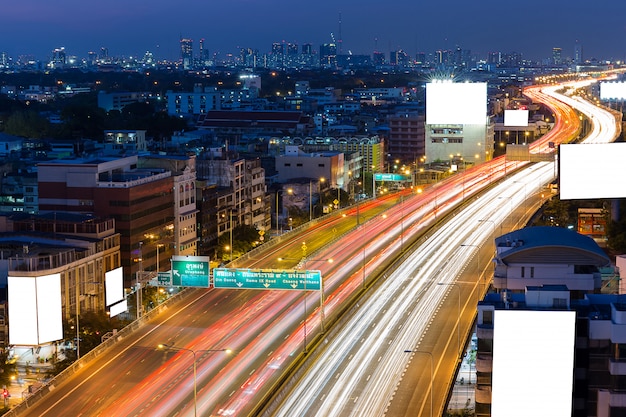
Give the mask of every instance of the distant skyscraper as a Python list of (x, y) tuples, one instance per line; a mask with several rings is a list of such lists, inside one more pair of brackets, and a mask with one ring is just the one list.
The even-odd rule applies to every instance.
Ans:
[(574, 60), (575, 64), (579, 64), (583, 63), (583, 52), (582, 45), (576, 41), (574, 52)]
[(379, 52), (375, 51), (373, 54), (373, 64), (376, 66), (381, 66), (385, 64), (385, 57), (383, 52)]
[(184, 69), (190, 69), (193, 64), (193, 40), (184, 38), (180, 38), (181, 58)]
[(501, 63), (501, 53), (499, 52), (489, 52), (488, 54), (487, 63), (490, 64), (495, 64), (497, 65)]
[(257, 64), (258, 56), (258, 51), (251, 48), (242, 48), (241, 51), (241, 61), (244, 66), (248, 67), (253, 68), (257, 67), (258, 63)]
[(562, 49), (558, 47), (554, 47), (552, 51), (552, 60), (554, 65), (561, 65), (562, 63)]
[(61, 48), (57, 48), (53, 50), (52, 55), (51, 62), (50, 60), (49, 66), (52, 68), (61, 68), (65, 66), (66, 62), (66, 54), (65, 49), (66, 48), (62, 47)]
[(310, 43), (305, 43), (304, 45), (303, 43), (301, 50), (303, 55), (312, 55), (313, 53), (313, 45)]
[(287, 43), (287, 49), (286, 51), (287, 55), (294, 56), (298, 54), (298, 45), (293, 43)]
[(337, 48), (336, 43), (332, 43), (327, 43), (320, 46), (320, 65), (324, 68), (336, 68)]
[(416, 55), (416, 63), (419, 64), (424, 64), (426, 61), (426, 54), (423, 52), (418, 52)]
[(108, 49), (109, 48), (103, 47), (100, 48), (100, 52), (99, 59), (102, 61), (107, 61), (109, 56)]
[(97, 56), (96, 52), (90, 51), (88, 53), (88, 59), (87, 61), (89, 66), (95, 66), (97, 63)]

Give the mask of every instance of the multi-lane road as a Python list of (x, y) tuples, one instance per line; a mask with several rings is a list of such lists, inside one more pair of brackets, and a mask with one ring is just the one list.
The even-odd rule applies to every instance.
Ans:
[[(281, 240), (280, 244), (252, 254), (240, 267), (288, 268), (299, 262), (302, 268), (322, 270), (325, 291), (301, 293), (281, 291), (222, 290), (190, 290), (148, 316), (134, 331), (121, 332), (111, 346), (86, 358), (63, 377), (55, 380), (38, 395), (13, 411), (13, 415), (51, 416), (64, 415), (107, 416), (243, 415), (258, 414), (285, 374), (303, 359), (311, 357), (314, 345), (341, 348), (348, 359), (358, 348), (343, 339), (362, 335), (367, 350), (375, 351), (394, 366), (412, 372), (408, 361), (428, 363), (430, 356), (417, 353), (405, 354), (404, 350), (422, 350), (432, 321), (444, 295), (454, 301), (454, 290), (460, 285), (431, 285), (439, 283), (454, 284), (449, 279), (458, 275), (465, 259), (496, 233), (500, 223), (500, 211), (511, 213), (530, 201), (542, 179), (527, 181), (531, 176), (512, 180), (511, 171), (526, 164), (500, 158), (416, 194), (404, 193), (359, 206), (359, 226), (355, 208), (322, 220), (311, 229)], [(404, 398), (411, 404), (419, 401), (403, 387), (401, 374), (369, 377), (341, 362), (341, 385), (351, 389), (333, 389), (338, 409), (351, 410), (344, 403), (352, 401), (356, 415), (365, 408), (386, 404), (397, 408)], [(548, 135), (535, 145), (537, 149), (549, 149), (546, 142), (568, 140), (575, 135), (578, 119), (564, 104), (562, 109), (554, 108), (562, 136)], [(425, 239), (414, 260), (407, 249), (423, 233), (437, 223), (446, 228), (435, 235), (448, 237), (461, 228), (481, 235), (482, 244), (466, 235), (455, 241)], [(361, 318), (357, 330), (321, 335), (322, 326), (327, 329), (347, 306), (357, 312), (367, 310), (368, 315)], [(458, 330), (457, 320), (448, 320), (440, 335), (441, 349), (450, 352)], [(415, 320), (402, 326), (415, 326), (411, 338), (400, 339), (392, 348), (388, 343), (398, 320)], [(475, 199), (474, 193), (499, 181), (506, 173), (509, 177), (507, 191)], [(462, 211), (445, 224), (440, 221), (463, 201), (475, 216), (458, 224)], [(433, 360), (432, 374), (449, 375), (454, 371), (455, 361)], [(465, 299), (482, 291), (477, 284), (468, 284), (458, 297), (463, 311), (472, 309)], [(364, 301), (354, 304), (354, 296), (370, 286), (377, 289), (368, 298), (379, 303), (364, 310)], [(412, 267), (386, 271), (389, 261), (402, 253)], [(391, 382), (400, 381), (396, 396), (390, 396), (387, 389), (375, 396), (366, 388), (373, 385), (377, 391)], [(357, 361), (374, 375), (378, 359), (367, 356)], [(311, 392), (323, 392), (307, 402), (320, 406), (319, 397), (332, 397), (322, 388), (311, 388)], [(399, 283), (411, 293), (393, 302)], [(388, 334), (381, 336), (368, 335), (371, 329), (388, 328)], [(444, 397), (445, 387), (435, 387), (435, 398)], [(377, 286), (372, 280), (379, 273), (388, 274)], [(387, 319), (380, 313), (385, 310), (394, 312), (395, 317)], [(159, 350), (157, 344), (173, 345), (177, 349)], [(419, 373), (421, 382), (431, 380), (423, 377), (427, 365)], [(233, 349), (231, 355), (214, 349)], [(323, 293), (324, 307), (319, 309)], [(483, 262), (489, 258), (481, 252)]]

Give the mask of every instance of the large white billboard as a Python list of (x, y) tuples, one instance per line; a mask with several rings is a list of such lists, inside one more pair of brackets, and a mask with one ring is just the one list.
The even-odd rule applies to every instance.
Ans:
[(624, 100), (626, 97), (626, 83), (622, 82), (600, 82), (600, 98), (603, 100), (609, 100), (613, 99), (618, 100)]
[(105, 300), (107, 307), (124, 299), (123, 267), (118, 268), (113, 270), (105, 273)]
[(504, 126), (519, 127), (524, 127), (528, 126), (529, 114), (529, 110), (504, 110)]
[(110, 306), (109, 313), (109, 317), (113, 317), (122, 313), (128, 311), (127, 299), (122, 301), (116, 304)]
[(434, 82), (426, 84), (426, 124), (464, 124), (485, 125), (487, 120), (487, 83), (455, 83), (454, 82)]
[(618, 143), (594, 144), (564, 144), (559, 146), (559, 193), (561, 199), (595, 199), (622, 198), (626, 197), (626, 162), (626, 143)]
[(39, 277), (22, 277), (8, 276), (9, 331), (9, 343), (13, 345), (38, 345), (63, 339), (62, 320), (62, 308), (60, 274), (53, 274)]
[(494, 316), (494, 326), (491, 415), (495, 417), (522, 417), (533, 416), (570, 417), (572, 413), (574, 360), (575, 324), (575, 311), (496, 310)]

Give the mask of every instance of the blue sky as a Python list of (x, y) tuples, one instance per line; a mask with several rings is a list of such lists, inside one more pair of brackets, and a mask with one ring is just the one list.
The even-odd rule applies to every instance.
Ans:
[(552, 47), (562, 47), (564, 56), (572, 56), (576, 40), (582, 45), (585, 58), (626, 59), (626, 0), (562, 0), (517, 2), (510, 0), (454, 0), (425, 2), (418, 0), (334, 0), (303, 1), (299, 0), (108, 0), (104, 2), (89, 0), (19, 0), (4, 3), (0, 16), (0, 49), (15, 57), (19, 54), (31, 53), (40, 59), (46, 58), (54, 48), (64, 46), (69, 55), (86, 56), (87, 52), (105, 46), (112, 55), (142, 55), (147, 49), (159, 57), (175, 59), (179, 56), (178, 41), (181, 36), (193, 39), (196, 52), (199, 39), (203, 37), (210, 52), (235, 53), (242, 47), (253, 47), (262, 53), (269, 51), (272, 42), (312, 43), (316, 48), (322, 43), (331, 41), (331, 32), (339, 40), (339, 14), (342, 18), (341, 35), (343, 53), (370, 54), (374, 49), (387, 53), (391, 50), (402, 49), (412, 56), (419, 51), (428, 53), (441, 48), (454, 49), (457, 45), (483, 56), (490, 51), (521, 52), (525, 58), (536, 59), (549, 58)]

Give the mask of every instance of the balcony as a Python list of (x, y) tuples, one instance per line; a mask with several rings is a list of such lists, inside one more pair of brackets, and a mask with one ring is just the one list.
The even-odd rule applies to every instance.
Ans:
[(492, 340), (493, 338), (494, 332), (493, 325), (491, 324), (483, 324), (477, 326), (477, 338), (480, 339), (487, 339)]
[(476, 386), (475, 393), (475, 399), (476, 403), (489, 404), (491, 404), (491, 395), (492, 391), (490, 386)]
[(620, 360), (610, 359), (609, 362), (609, 371), (611, 375), (626, 375), (626, 360)]
[(483, 353), (479, 353), (476, 357), (476, 362), (475, 364), (477, 373), (478, 372), (491, 373), (493, 365), (493, 359), (492, 355)]

